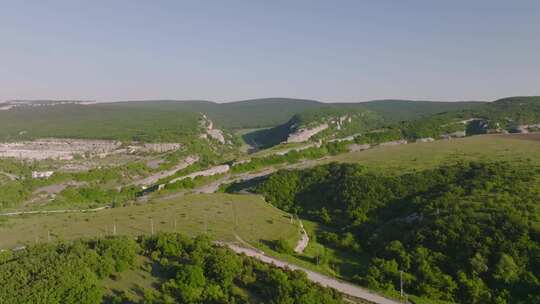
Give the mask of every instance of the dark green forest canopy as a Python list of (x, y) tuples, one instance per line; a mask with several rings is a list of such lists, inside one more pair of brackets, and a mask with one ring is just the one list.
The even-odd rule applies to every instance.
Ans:
[[(514, 132), (522, 125), (536, 124), (540, 124), (540, 97), (536, 96), (530, 96), (528, 97), (514, 97), (501, 99), (490, 103), (484, 103), (470, 109), (458, 110), (435, 114), (416, 119), (405, 121), (395, 126), (403, 131), (404, 137), (412, 139), (427, 137), (432, 137), (436, 138), (443, 134), (447, 134), (457, 131), (466, 131), (471, 134), (486, 133), (490, 130), (503, 130)], [(480, 130), (472, 130), (467, 128), (466, 124), (459, 122), (466, 120), (475, 119), (481, 121), (483, 126)], [(474, 124), (468, 128), (475, 127)]]
[(215, 122), (218, 127), (229, 129), (255, 128), (272, 127), (286, 122), (294, 115), (307, 109), (316, 108), (324, 104), (317, 101), (300, 99), (282, 98), (265, 98), (258, 99), (239, 101), (227, 103), (208, 103), (204, 105), (196, 102), (182, 104), (192, 110), (205, 113)]
[[(215, 245), (207, 237), (189, 238), (180, 234), (160, 234), (154, 237), (142, 238), (137, 241), (127, 238), (111, 238), (92, 240), (81, 240), (73, 243), (45, 244), (14, 252), (8, 251), (0, 252), (0, 302), (8, 304), (45, 303), (72, 304), (93, 304), (105, 301), (112, 303), (248, 303), (260, 302), (276, 304), (287, 303), (309, 304), (313, 303), (330, 304), (338, 304), (343, 303), (340, 295), (335, 291), (310, 282), (304, 272), (283, 270), (234, 253), (226, 248)], [(104, 279), (111, 276), (120, 276), (123, 271), (134, 267), (140, 267), (147, 270), (146, 276), (158, 275), (155, 270), (159, 269), (159, 287), (142, 290), (142, 298), (138, 300), (129, 297), (125, 291), (120, 290), (113, 294), (104, 294)], [(152, 264), (136, 265), (137, 255), (145, 256)]]
[(464, 101), (456, 102), (419, 101), (403, 100), (376, 100), (373, 101), (359, 103), (365, 108), (378, 113), (383, 116), (386, 120), (391, 122), (418, 119), (418, 118), (439, 113), (455, 111), (476, 109), (487, 103), (485, 102)]
[(399, 271), (403, 270), (408, 292), (423, 297), (465, 303), (540, 303), (540, 168), (524, 165), (514, 165), (506, 163), (464, 163), (398, 176), (373, 173), (358, 165), (346, 164), (332, 164), (301, 171), (279, 171), (254, 188), (264, 195), (269, 202), (284, 210), (315, 220), (331, 228), (333, 232), (318, 231), (317, 238), (328, 246), (368, 256), (369, 266), (362, 272), (355, 275), (353, 279), (372, 288), (390, 291), (399, 290)]
[(127, 103), (108, 103), (88, 106), (73, 104), (50, 106), (37, 106), (16, 108), (8, 111), (0, 111), (0, 140), (7, 141), (45, 137), (99, 139), (106, 139), (128, 141), (161, 142), (184, 142), (193, 138), (199, 131), (199, 114), (167, 103), (151, 104)]
[(291, 126), (301, 127), (319, 123), (329, 117), (334, 118), (345, 115), (358, 115), (357, 119), (347, 126), (348, 132), (339, 132), (344, 136), (383, 126), (401, 129), (405, 138), (437, 137), (442, 134), (464, 129), (463, 125), (455, 125), (460, 119), (479, 118), (485, 120), (490, 128), (499, 127), (510, 130), (522, 124), (540, 124), (540, 97), (511, 97), (489, 103), (479, 102), (443, 102), (392, 100), (385, 100), (360, 103), (323, 103), (311, 100), (280, 98), (257, 99), (227, 103), (217, 103), (197, 100), (189, 101), (161, 100), (135, 101), (84, 105), (76, 103), (58, 105), (22, 106), (6, 111), (0, 111), (0, 140), (8, 141), (46, 137), (63, 137), (155, 142), (190, 141), (200, 133), (199, 120), (202, 112), (207, 114), (217, 127), (225, 129), (235, 129), (272, 128), (250, 135), (266, 146), (281, 142), (292, 131)]
[(484, 102), (442, 102), (391, 100), (385, 100), (361, 103), (341, 103), (327, 104), (306, 109), (296, 114), (287, 122), (272, 128), (255, 131), (244, 136), (250, 141), (256, 142), (263, 147), (271, 146), (286, 140), (289, 134), (303, 127), (312, 127), (334, 120), (338, 117), (352, 117), (351, 123), (346, 123), (338, 130), (331, 128), (316, 135), (313, 139), (322, 139), (334, 136), (339, 138), (360, 133), (365, 134), (382, 128), (399, 134), (399, 138), (414, 140), (422, 138), (439, 138), (458, 132), (469, 135), (482, 134), (494, 131), (500, 133), (505, 131), (517, 132), (521, 125), (540, 124), (540, 97), (517, 97), (507, 98), (488, 103)]

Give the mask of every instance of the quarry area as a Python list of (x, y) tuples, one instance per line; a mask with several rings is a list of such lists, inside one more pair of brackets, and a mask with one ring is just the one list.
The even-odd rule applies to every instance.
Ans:
[(98, 157), (102, 158), (109, 155), (118, 154), (149, 153), (161, 153), (175, 151), (181, 149), (182, 145), (178, 143), (152, 143), (124, 145), (119, 141), (100, 140), (62, 139), (48, 138), (27, 141), (7, 143), (0, 143), (0, 157), (9, 157), (24, 160), (72, 160), (78, 158), (89, 158)]

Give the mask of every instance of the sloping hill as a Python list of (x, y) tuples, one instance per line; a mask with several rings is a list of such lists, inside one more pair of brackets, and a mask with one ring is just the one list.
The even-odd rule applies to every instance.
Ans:
[(311, 139), (325, 139), (348, 136), (360, 132), (380, 127), (383, 123), (383, 118), (378, 113), (366, 110), (362, 107), (356, 104), (348, 105), (342, 105), (327, 104), (316, 108), (308, 109), (295, 115), (287, 122), (273, 128), (255, 131), (244, 136), (249, 138), (251, 142), (255, 142), (261, 147), (269, 147), (284, 142), (302, 142)]
[(323, 103), (311, 100), (284, 98), (263, 98), (223, 103), (218, 103), (210, 101), (200, 100), (157, 100), (129, 101), (128, 104), (137, 104), (141, 106), (158, 106), (165, 105), (176, 108), (196, 112), (200, 112), (205, 114), (214, 122), (217, 127), (228, 129), (245, 129), (271, 127), (287, 122), (292, 116), (307, 109), (321, 106)]
[(59, 137), (145, 141), (150, 142), (173, 142), (184, 141), (198, 133), (200, 114), (175, 106), (169, 103), (108, 103), (104, 104), (85, 105), (77, 104), (66, 104), (50, 106), (35, 106), (19, 107), (4, 111), (0, 111), (0, 140), (6, 140), (35, 139), (41, 137)]
[(377, 112), (390, 121), (400, 121), (420, 118), (420, 117), (439, 113), (452, 111), (476, 109), (486, 104), (486, 102), (465, 101), (453, 102), (423, 101), (403, 100), (375, 100), (373, 101), (363, 102), (359, 104), (369, 110)]
[[(540, 239), (539, 220), (540, 178), (538, 168), (530, 165), (511, 165), (507, 163), (462, 163), (396, 176), (367, 171), (362, 166), (346, 164), (332, 164), (302, 171), (280, 171), (256, 187), (256, 191), (265, 195), (266, 200), (281, 209), (315, 221), (325, 228), (316, 230), (317, 241), (342, 253), (339, 257), (352, 256), (365, 266), (347, 274), (350, 269), (346, 263), (336, 269), (371, 288), (388, 291), (400, 291), (400, 276), (407, 284), (408, 293), (425, 298), (461, 303), (538, 303), (540, 284), (538, 279)], [(328, 264), (340, 263), (338, 258)]]
[(266, 98), (262, 99), (256, 99), (220, 104), (212, 111), (207, 114), (215, 119), (217, 124), (227, 128), (258, 128), (275, 126), (287, 122), (294, 114), (310, 109), (320, 107), (323, 103), (312, 100), (282, 98)]
[(221, 126), (225, 128), (253, 128), (277, 126), (286, 122), (295, 114), (311, 115), (316, 116), (318, 112), (324, 114), (330, 108), (340, 108), (334, 110), (344, 113), (350, 111), (370, 110), (379, 114), (387, 121), (392, 122), (419, 118), (423, 116), (452, 111), (476, 109), (482, 106), (486, 102), (448, 102), (401, 100), (379, 100), (356, 103), (327, 103), (311, 100), (283, 98), (265, 98), (218, 104), (189, 102), (190, 110), (204, 111)]
[[(303, 103), (303, 111), (295, 113), (288, 121), (271, 128), (254, 131), (243, 136), (251, 142), (255, 142), (261, 147), (268, 147), (286, 141), (289, 136), (300, 130), (345, 118), (347, 123), (332, 127), (318, 135), (317, 138), (326, 138), (345, 137), (386, 125), (391, 125), (401, 121), (408, 121), (447, 112), (458, 111), (470, 111), (484, 106), (486, 102), (447, 102), (425, 101), (395, 100), (379, 100), (359, 103), (310, 103), (308, 107)], [(271, 103), (268, 107), (281, 105), (278, 103)]]
[(403, 131), (405, 136), (412, 139), (426, 137), (438, 137), (444, 134), (457, 131), (461, 132), (465, 132), (469, 135), (491, 133), (504, 133), (508, 132), (517, 133), (523, 133), (540, 130), (540, 96), (530, 96), (526, 97), (513, 97), (501, 99), (490, 103), (485, 103), (476, 108), (436, 114), (403, 123), (400, 127)]
[(501, 128), (514, 128), (521, 125), (534, 124), (540, 124), (540, 96), (525, 96), (523, 97), (512, 97), (500, 99), (493, 102), (494, 103), (487, 104), (473, 112), (477, 115), (489, 121), (493, 125), (499, 123)]
[[(27, 139), (52, 136), (58, 137), (94, 138), (151, 141), (178, 141), (190, 138), (198, 134), (200, 113), (206, 114), (217, 127), (225, 129), (256, 128), (270, 128), (245, 135), (262, 146), (270, 146), (285, 140), (292, 134), (298, 131), (328, 124), (328, 128), (318, 137), (332, 138), (338, 136), (346, 136), (386, 125), (402, 130), (406, 138), (438, 137), (446, 133), (470, 129), (472, 133), (485, 133), (499, 130), (518, 131), (529, 125), (540, 124), (540, 97), (513, 97), (490, 102), (446, 102), (391, 100), (383, 100), (358, 103), (323, 103), (312, 100), (281, 98), (256, 99), (225, 103), (197, 100), (180, 101), (170, 100), (154, 100), (91, 104), (86, 105), (76, 101), (42, 102), (40, 106), (22, 105), (0, 112), (0, 140)], [(472, 119), (475, 123), (469, 127), (465, 121)]]

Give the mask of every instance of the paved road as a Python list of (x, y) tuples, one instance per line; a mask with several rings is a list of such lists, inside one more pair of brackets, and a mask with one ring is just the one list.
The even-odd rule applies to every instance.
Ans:
[(308, 279), (321, 285), (335, 289), (344, 294), (378, 304), (400, 304), (400, 302), (383, 297), (365, 289), (352, 284), (340, 281), (313, 271), (311, 271), (293, 264), (270, 257), (257, 250), (243, 247), (233, 244), (226, 244), (230, 249), (237, 253), (246, 255), (257, 259), (265, 263), (272, 264), (281, 268), (288, 268), (294, 270), (300, 270), (306, 272)]

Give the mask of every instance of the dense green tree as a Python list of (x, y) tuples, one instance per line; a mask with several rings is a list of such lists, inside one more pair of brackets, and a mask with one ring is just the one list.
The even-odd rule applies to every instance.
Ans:
[[(133, 239), (120, 237), (35, 246), (16, 252), (2, 252), (0, 262), (0, 303), (56, 303), (60, 304), (83, 303), (101, 303), (103, 299), (103, 279), (132, 267), (137, 254), (142, 254), (153, 259), (160, 266), (163, 283), (155, 289), (146, 288), (142, 291), (140, 303), (185, 303), (248, 304), (250, 294), (258, 298), (265, 299), (265, 303), (326, 304), (343, 303), (338, 293), (310, 282), (304, 273), (284, 270), (232, 252), (226, 248), (213, 244), (208, 237), (189, 238), (183, 235), (167, 233), (141, 239), (137, 243)], [(131, 297), (124, 291), (107, 297), (107, 301), (113, 303), (132, 303), (140, 301)], [(152, 275), (151, 268), (148, 275)]]
[(370, 287), (393, 291), (399, 288), (399, 271), (403, 271), (408, 280), (407, 291), (423, 297), (466, 303), (523, 303), (540, 295), (538, 284), (540, 269), (540, 168), (504, 163), (458, 163), (424, 171), (395, 175), (372, 173), (354, 164), (332, 164), (304, 170), (277, 172), (255, 187), (255, 191), (263, 194), (270, 203), (286, 211), (293, 211), (304, 217), (320, 222), (331, 231), (316, 231), (317, 241), (333, 248), (368, 257), (370, 261), (367, 268), (351, 276)]

